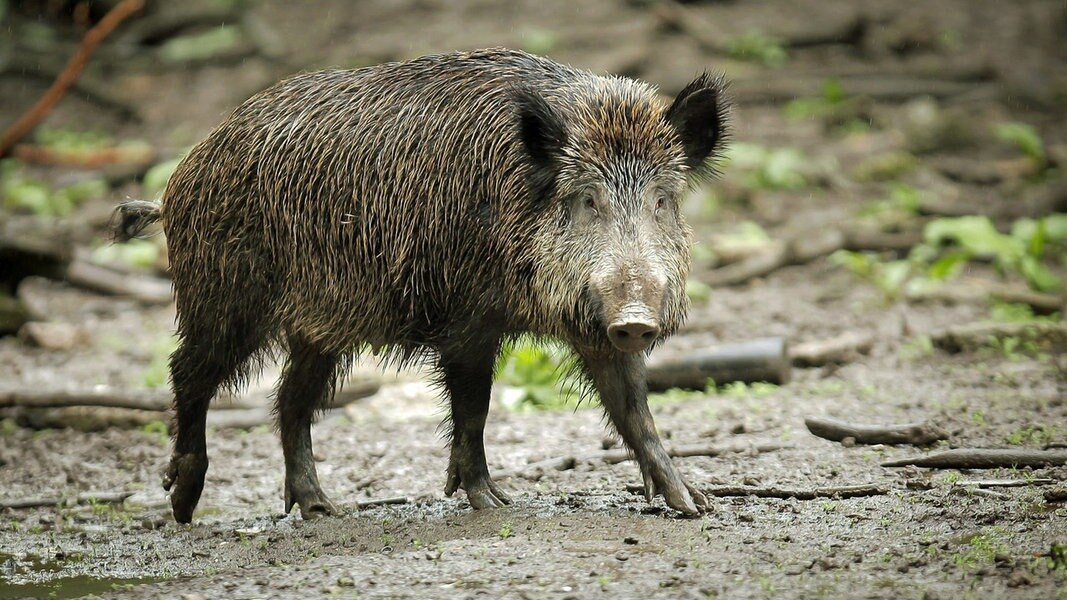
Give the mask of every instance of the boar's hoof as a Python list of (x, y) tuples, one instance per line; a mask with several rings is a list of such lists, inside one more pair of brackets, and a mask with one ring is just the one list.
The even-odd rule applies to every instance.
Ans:
[(162, 483), (164, 489), (171, 492), (171, 501), (173, 516), (178, 523), (190, 523), (204, 486), (205, 475), (208, 467), (208, 460), (206, 454), (181, 454), (175, 453), (172, 457), (168, 467), (164, 474)]
[(302, 519), (307, 520), (338, 514), (337, 510), (319, 487), (310, 485), (290, 484), (286, 482), (284, 497), (286, 514), (290, 513), (294, 505), (299, 505)]
[(469, 485), (462, 484), (458, 475), (450, 473), (445, 490), (446, 496), (452, 496), (456, 490), (462, 487), (466, 491), (469, 502), (474, 509), (500, 508), (512, 503), (512, 499), (488, 476), (478, 479)]
[(705, 494), (697, 488), (678, 478), (662, 486), (657, 486), (651, 476), (646, 475), (644, 479), (645, 497), (650, 502), (657, 494), (662, 494), (668, 506), (690, 517), (697, 516), (710, 510), (710, 504)]

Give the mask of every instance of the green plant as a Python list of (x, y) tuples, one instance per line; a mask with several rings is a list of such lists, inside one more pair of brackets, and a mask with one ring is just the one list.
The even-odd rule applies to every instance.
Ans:
[(968, 570), (975, 570), (981, 565), (991, 563), (997, 554), (1009, 554), (1009, 548), (1003, 539), (1004, 533), (1002, 529), (994, 527), (964, 538), (963, 543), (967, 548), (953, 555), (952, 560), (955, 565)]
[(1019, 122), (1003, 122), (995, 125), (993, 129), (995, 136), (1002, 141), (1014, 145), (1019, 151), (1032, 160), (1040, 170), (1047, 166), (1047, 161), (1044, 142), (1035, 128), (1031, 125)]
[(879, 288), (889, 300), (896, 300), (902, 295), (905, 285), (913, 273), (913, 265), (907, 260), (880, 261), (876, 254), (844, 250), (840, 250), (831, 255), (831, 260), (835, 263), (846, 268), (859, 278), (865, 280)]
[(509, 522), (505, 522), (501, 527), (498, 532), (499, 537), (502, 539), (507, 539), (513, 535), (512, 524)]
[(1032, 444), (1043, 446), (1048, 444), (1067, 434), (1067, 428), (1063, 428), (1053, 425), (1033, 425), (1019, 428), (1011, 433), (1005, 438), (1005, 442), (1010, 445), (1014, 445), (1018, 446), (1028, 444)]
[(756, 144), (736, 142), (729, 146), (725, 154), (724, 162), (729, 162), (731, 167), (745, 174), (747, 186), (756, 189), (799, 189), (807, 186), (809, 182), (806, 173), (806, 158), (797, 148), (770, 148)]
[(156, 437), (160, 445), (166, 446), (169, 439), (169, 428), (166, 422), (159, 420), (154, 420), (141, 426), (140, 430), (145, 434)]
[(514, 387), (519, 393), (510, 397), (504, 396), (506, 406), (513, 409), (533, 408), (538, 409), (558, 409), (577, 402), (580, 398), (580, 380), (575, 372), (573, 360), (570, 350), (560, 342), (549, 340), (540, 340), (530, 337), (523, 337), (506, 345), (496, 365), (496, 380)]
[(931, 356), (934, 351), (932, 339), (926, 335), (921, 335), (903, 344), (898, 351), (898, 355), (901, 360), (910, 362), (922, 359)]
[(19, 162), (13, 159), (0, 160), (0, 205), (9, 210), (28, 212), (41, 216), (61, 217), (69, 215), (77, 205), (89, 199), (103, 196), (108, 190), (108, 185), (104, 180), (95, 178), (86, 179), (64, 187), (56, 189), (26, 173)]
[(142, 269), (149, 269), (155, 267), (159, 259), (160, 249), (158, 245), (152, 241), (140, 239), (132, 239), (125, 243), (119, 244), (105, 244), (94, 248), (91, 254), (93, 261), (104, 264), (119, 264)]
[(788, 59), (787, 51), (779, 40), (758, 30), (751, 30), (731, 40), (728, 45), (728, 54), (736, 59), (757, 62), (770, 67), (777, 67), (783, 65)]

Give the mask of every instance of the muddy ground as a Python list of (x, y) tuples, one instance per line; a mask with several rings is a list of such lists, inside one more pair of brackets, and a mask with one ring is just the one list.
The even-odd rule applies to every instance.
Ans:
[[(167, 435), (154, 425), (94, 430), (36, 428), (56, 414), (6, 409), (0, 436), (0, 501), (59, 495), (62, 506), (0, 510), (0, 597), (288, 597), (329, 594), (344, 597), (678, 597), (1067, 598), (1067, 467), (966, 470), (881, 467), (881, 462), (946, 448), (1062, 448), (1067, 442), (1067, 365), (1061, 344), (1010, 336), (951, 353), (929, 341), (945, 328), (1003, 317), (984, 296), (925, 299), (864, 280), (838, 259), (820, 256), (699, 295), (680, 345), (782, 336), (795, 346), (848, 333), (870, 334), (871, 346), (814, 367), (796, 368), (787, 386), (736, 386), (708, 393), (668, 394), (653, 399), (656, 422), (670, 447), (709, 446), (722, 453), (675, 459), (690, 481), (709, 489), (731, 486), (798, 490), (871, 484), (880, 491), (860, 497), (779, 498), (715, 497), (709, 514), (690, 520), (629, 490), (641, 480), (636, 464), (604, 460), (613, 440), (596, 405), (545, 411), (509, 410), (499, 389), (486, 432), (490, 469), (516, 500), (509, 508), (473, 512), (463, 498), (442, 495), (448, 453), (439, 431), (442, 407), (418, 370), (384, 378), (379, 393), (326, 414), (314, 432), (320, 478), (345, 515), (308, 522), (282, 514), (282, 459), (277, 437), (269, 426), (214, 429), (208, 436), (211, 470), (193, 525), (176, 525), (159, 481), (169, 453)], [(643, 77), (672, 93), (703, 68), (724, 70), (735, 80), (734, 141), (799, 151), (799, 184), (758, 181), (736, 161), (710, 189), (696, 192), (687, 210), (704, 247), (752, 220), (775, 239), (816, 239), (827, 230), (873, 218), (884, 233), (907, 233), (927, 219), (948, 214), (985, 214), (1004, 231), (1016, 218), (1064, 211), (1065, 123), (1067, 9), (1053, 1), (989, 2), (694, 2), (681, 26), (673, 3), (614, 2), (317, 2), (314, 9), (279, 1), (250, 2), (236, 13), (245, 39), (228, 54), (175, 63), (160, 62), (160, 40), (123, 41), (121, 28), (90, 73), (136, 109), (136, 121), (77, 93), (60, 104), (47, 123), (149, 141), (167, 159), (201, 137), (237, 102), (287, 73), (322, 66), (352, 66), (448, 49), (500, 45), (531, 48), (577, 65)], [(174, 317), (174, 307), (97, 294), (60, 281), (35, 278), (18, 282), (34, 288), (35, 311), (76, 328), (78, 338), (62, 350), (36, 347), (17, 336), (0, 337), (0, 381), (5, 389), (142, 388), (154, 381)], [(831, 416), (859, 423), (934, 422), (951, 434), (932, 448), (848, 445), (816, 438), (803, 425), (809, 416)], [(820, 82), (834, 76), (871, 94), (826, 114), (790, 119), (779, 87), (803, 78)], [(110, 205), (143, 192), (139, 180), (116, 177), (107, 194), (88, 202), (60, 224), (78, 244), (97, 244)], [(8, 70), (0, 78), (0, 124), (8, 124), (41, 94), (48, 82)], [(989, 131), (1006, 121), (1031, 124), (1042, 136), (1049, 162), (1036, 167)], [(784, 41), (785, 63), (765, 48), (755, 61), (699, 32), (731, 37), (755, 29)], [(973, 260), (948, 287), (977, 282), (1026, 287), (1018, 273)], [(900, 182), (922, 192), (923, 206), (900, 219), (884, 201)], [(124, 503), (76, 503), (77, 494), (132, 491)], [(60, 44), (77, 38), (64, 14), (45, 13)], [(713, 283), (723, 270), (699, 252), (693, 279)], [(0, 25), (19, 36), (35, 3), (26, 2)], [(244, 402), (266, 404), (276, 369), (269, 369)], [(29, 167), (60, 184), (86, 175), (68, 169)], [(900, 169), (874, 159), (905, 154), (915, 161)], [(355, 371), (362, 380), (376, 372), (371, 361)], [(1062, 278), (1066, 270), (1053, 256), (1046, 266)], [(165, 35), (202, 32), (201, 22)], [(795, 88), (826, 98), (821, 85)], [(887, 262), (907, 250), (877, 254)], [(28, 216), (4, 213), (8, 225)], [(571, 456), (567, 469), (551, 465)]]

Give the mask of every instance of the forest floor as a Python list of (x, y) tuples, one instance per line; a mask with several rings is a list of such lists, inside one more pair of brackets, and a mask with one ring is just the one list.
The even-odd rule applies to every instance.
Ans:
[[(343, 515), (311, 521), (281, 514), (283, 469), (278, 437), (269, 424), (211, 427), (208, 438), (211, 468), (193, 525), (174, 524), (159, 478), (170, 453), (163, 412), (3, 406), (4, 394), (96, 389), (165, 394), (165, 356), (173, 346), (174, 304), (92, 292), (46, 267), (0, 278), (33, 319), (60, 325), (58, 339), (31, 329), (0, 338), (0, 503), (56, 498), (42, 506), (0, 509), (0, 597), (292, 597), (307, 594), (391, 598), (777, 597), (921, 598), (1067, 598), (1067, 466), (1016, 466), (981, 469), (885, 467), (884, 462), (952, 449), (1007, 449), (1063, 456), (1067, 444), (1067, 341), (1062, 314), (1067, 242), (1056, 237), (1067, 209), (1066, 8), (1055, 1), (797, 2), (766, 0), (747, 2), (409, 2), (320, 0), (313, 19), (302, 4), (267, 0), (253, 3), (189, 2), (198, 19), (166, 23), (160, 6), (104, 44), (87, 76), (113, 94), (111, 100), (78, 89), (49, 116), (50, 131), (104, 131), (117, 140), (146, 140), (160, 162), (178, 156), (247, 96), (292, 72), (326, 66), (355, 66), (450, 49), (500, 45), (527, 48), (582, 67), (641, 77), (671, 95), (702, 69), (724, 70), (734, 83), (733, 148), (720, 180), (694, 192), (685, 209), (699, 239), (692, 279), (693, 310), (675, 348), (781, 336), (797, 351), (810, 342), (843, 341), (840, 353), (795, 361), (791, 380), (783, 385), (737, 384), (652, 396), (655, 420), (668, 448), (706, 450), (675, 461), (691, 483), (715, 493), (709, 513), (690, 520), (632, 490), (641, 478), (635, 463), (610, 459), (619, 448), (596, 404), (515, 405), (517, 380), (496, 390), (485, 435), (490, 470), (516, 501), (507, 508), (473, 512), (462, 495), (443, 495), (448, 452), (438, 427), (444, 414), (435, 391), (417, 370), (378, 376), (372, 360), (358, 366), (353, 378), (380, 384), (377, 392), (327, 413), (313, 430), (320, 480)], [(54, 190), (97, 179), (105, 190), (46, 222), (72, 247), (99, 248), (110, 207), (154, 190), (143, 170), (83, 170), (31, 164), (27, 159), (4, 162), (4, 181), (40, 181)], [(934, 423), (948, 438), (928, 446), (837, 443), (811, 435), (804, 422), (814, 416), (865, 424)], [(52, 35), (17, 10), (0, 21), (26, 49), (65, 56), (79, 36), (55, 13)], [(48, 84), (17, 69), (0, 69), (0, 127), (30, 106)], [(0, 235), (41, 230), (42, 217), (5, 186)], [(266, 407), (277, 368), (272, 366), (240, 402)], [(100, 500), (117, 491), (131, 493), (118, 503)], [(14, 254), (0, 237), (0, 262)]]

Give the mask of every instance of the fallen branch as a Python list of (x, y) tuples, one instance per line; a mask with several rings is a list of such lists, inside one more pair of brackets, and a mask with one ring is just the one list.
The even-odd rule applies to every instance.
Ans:
[(98, 504), (102, 503), (113, 504), (120, 504), (135, 493), (131, 491), (121, 492), (89, 492), (81, 493), (73, 498), (58, 496), (33, 497), (20, 499), (0, 500), (0, 509), (17, 509), (59, 506), (71, 501), (78, 504)]
[(670, 341), (651, 356), (647, 364), (647, 383), (649, 391), (663, 391), (673, 388), (705, 390), (710, 379), (719, 384), (738, 381), (749, 383), (759, 381), (784, 384), (790, 380), (791, 370), (786, 342), (783, 338), (771, 337), (737, 343), (716, 345), (699, 348), (672, 348)]
[(123, 273), (76, 258), (67, 267), (65, 277), (70, 283), (99, 292), (132, 298), (146, 304), (164, 304), (172, 301), (171, 282), (167, 279), (145, 275)]
[(103, 387), (98, 387), (90, 390), (8, 390), (0, 391), (0, 408), (10, 407), (51, 408), (81, 406), (107, 407), (153, 411), (164, 411), (169, 409), (171, 404), (171, 393), (163, 391), (146, 391), (122, 390)]
[[(754, 497), (806, 500), (821, 498), (847, 498), (877, 496), (887, 494), (890, 488), (889, 484), (861, 484), (863, 485), (828, 487), (820, 487), (809, 489), (791, 489), (771, 487), (737, 486), (719, 486), (700, 489), (706, 494), (718, 497), (739, 497), (756, 496)], [(629, 485), (625, 488), (632, 493), (644, 493), (644, 488), (640, 485)]]
[(1061, 466), (1067, 464), (1067, 451), (1049, 451), (1014, 449), (980, 449), (965, 448), (949, 450), (935, 454), (883, 462), (880, 466), (887, 467), (914, 466), (931, 468), (958, 469), (982, 469), (999, 468)]
[(829, 229), (815, 235), (809, 232), (800, 233), (788, 239), (775, 241), (755, 254), (734, 263), (705, 272), (700, 280), (711, 286), (737, 285), (768, 274), (783, 267), (804, 264), (843, 249), (854, 251), (901, 251), (909, 249), (922, 241), (922, 230), (887, 233), (867, 227), (855, 227), (842, 229)]
[(938, 441), (948, 439), (948, 432), (937, 426), (927, 423), (876, 426), (851, 424), (828, 418), (810, 417), (805, 419), (805, 425), (812, 434), (821, 438), (839, 442), (850, 438), (857, 444), (890, 444), (928, 445)]
[(39, 101), (9, 127), (0, 140), (0, 157), (7, 156), (11, 149), (42, 120), (65, 94), (84, 68), (96, 47), (124, 20), (144, 7), (144, 0), (123, 0), (106, 14), (94, 27), (87, 32), (80, 46), (63, 71)]
[(925, 287), (905, 291), (906, 299), (913, 302), (934, 301), (955, 304), (969, 303), (976, 304), (987, 304), (992, 300), (1029, 305), (1035, 314), (1046, 315), (1064, 311), (1067, 305), (1064, 297), (1056, 294), (1037, 292), (1020, 287), (974, 279), (953, 282), (949, 285), (945, 285), (929, 288)]
[(47, 165), (71, 167), (85, 169), (95, 169), (111, 166), (128, 166), (145, 167), (153, 163), (156, 155), (155, 150), (147, 146), (126, 147), (114, 146), (84, 149), (61, 149), (25, 144), (17, 144), (13, 150), (13, 156), (25, 162)]
[(1050, 350), (1067, 347), (1067, 323), (1050, 321), (1032, 321), (1016, 323), (981, 322), (952, 327), (933, 333), (930, 337), (933, 345), (948, 352), (969, 352), (991, 345), (1009, 337), (1036, 344), (1041, 350)]
[(806, 342), (792, 347), (789, 351), (790, 360), (794, 366), (807, 367), (815, 367), (833, 363), (842, 363), (852, 356), (868, 353), (875, 341), (875, 334), (864, 331), (848, 331), (832, 338)]

